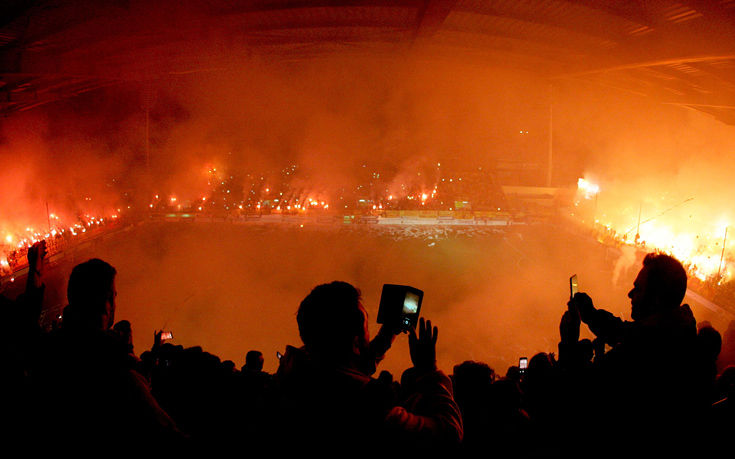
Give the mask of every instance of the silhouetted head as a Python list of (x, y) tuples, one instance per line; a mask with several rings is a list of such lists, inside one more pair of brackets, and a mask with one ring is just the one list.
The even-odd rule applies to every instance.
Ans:
[(127, 320), (122, 320), (118, 322), (113, 326), (113, 330), (114, 330), (121, 334), (126, 335), (130, 335), (132, 332), (131, 323)]
[(133, 346), (132, 328), (129, 321), (125, 320), (122, 320), (114, 324), (113, 329), (123, 340), (127, 345), (132, 352)]
[(555, 376), (555, 366), (554, 361), (551, 355), (544, 352), (539, 352), (532, 357), (529, 361), (524, 380), (526, 387), (551, 387), (551, 384)]
[(720, 354), (722, 346), (722, 338), (720, 333), (716, 329), (711, 326), (701, 326), (697, 335), (697, 345), (700, 356), (714, 362)]
[(237, 372), (235, 363), (231, 360), (226, 360), (221, 363), (221, 365), (222, 369), (225, 374), (229, 374)]
[(454, 381), (458, 384), (478, 389), (483, 389), (494, 381), (495, 377), (495, 371), (488, 365), (486, 363), (468, 360), (454, 366), (453, 369), (453, 373)]
[(490, 388), (494, 381), (495, 373), (493, 369), (483, 362), (469, 361), (465, 361), (460, 364), (454, 366), (452, 380), (454, 385), (455, 397), (462, 408), (465, 409), (467, 404), (489, 396)]
[(588, 339), (581, 339), (578, 343), (579, 352), (580, 354), (580, 358), (585, 362), (589, 362), (593, 359), (594, 355), (594, 347), (592, 341)]
[(264, 359), (263, 355), (260, 351), (254, 350), (250, 350), (246, 355), (246, 359), (244, 369), (248, 371), (252, 371), (257, 372), (262, 371), (264, 363)]
[(500, 410), (517, 409), (521, 408), (521, 391), (518, 382), (507, 378), (503, 378), (493, 383), (491, 387), (491, 394), (493, 403), (496, 408)]
[(314, 355), (338, 361), (344, 361), (365, 351), (369, 342), (367, 322), (367, 314), (361, 303), (361, 295), (359, 290), (350, 284), (338, 281), (327, 284), (323, 284), (314, 288), (301, 303), (297, 315), (297, 321), (301, 338), (308, 352)]
[(644, 319), (654, 314), (678, 308), (683, 300), (687, 289), (687, 274), (680, 262), (671, 256), (659, 253), (648, 253), (643, 261), (643, 267), (634, 282), (634, 286), (628, 294), (632, 305), (631, 315), (634, 321)]
[(68, 281), (67, 295), (69, 307), (73, 312), (72, 316), (77, 323), (83, 323), (89, 326), (106, 330), (112, 327), (114, 320), (116, 291), (115, 284), (116, 269), (101, 259), (91, 259), (74, 267)]
[(724, 340), (726, 341), (730, 340), (735, 341), (735, 320), (731, 320), (733, 321), (730, 321), (728, 327), (725, 332), (724, 335)]

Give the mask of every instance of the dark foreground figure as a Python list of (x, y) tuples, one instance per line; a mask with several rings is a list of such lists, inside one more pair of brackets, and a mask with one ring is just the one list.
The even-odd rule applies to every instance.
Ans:
[(359, 290), (342, 281), (318, 286), (301, 302), (297, 317), (299, 330), (304, 346), (300, 348), (288, 347), (275, 376), (275, 383), (279, 392), (276, 422), (281, 425), (277, 436), (289, 439), (288, 447), (297, 451), (311, 451), (349, 456), (386, 453), (454, 450), (460, 445), (463, 433), (461, 415), (453, 398), (451, 382), (445, 374), (436, 368), (437, 329), (421, 318), (417, 333), (413, 330), (408, 338), (413, 366), (408, 390), (399, 395), (391, 381), (370, 378), (396, 335), (384, 326), (373, 340), (369, 339), (367, 313), (361, 303)]
[[(400, 334), (384, 325), (372, 340), (359, 290), (343, 281), (316, 286), (299, 305), (296, 319), (303, 346), (288, 346), (275, 375), (263, 372), (263, 353), (252, 350), (241, 370), (198, 347), (186, 348), (164, 342), (160, 331), (155, 333), (153, 347), (138, 358), (133, 351), (131, 323), (114, 321), (116, 300), (115, 269), (103, 260), (93, 259), (74, 267), (68, 283), (68, 302), (61, 326), (47, 333), (38, 326), (44, 290), (42, 276), (45, 251), (41, 242), (27, 252), (31, 269), (25, 293), (13, 301), (0, 297), (3, 310), (2, 336), (4, 412), (13, 425), (3, 431), (5, 443), (59, 454), (104, 451), (192, 457), (211, 456), (237, 449), (253, 453), (265, 451), (278, 457), (311, 455), (353, 457), (419, 455), (433, 457), (658, 457), (709, 456), (731, 449), (734, 424), (735, 366), (717, 370), (720, 350), (734, 345), (706, 323), (698, 326), (689, 307), (682, 303), (688, 282), (682, 264), (667, 255), (648, 254), (629, 294), (632, 321), (625, 321), (594, 305), (590, 297), (582, 292), (571, 299), (561, 321), (558, 355), (541, 352), (531, 358), (526, 372), (512, 366), (504, 377), (482, 362), (468, 361), (456, 366), (449, 376), (436, 367), (437, 328), (423, 319), (408, 335), (412, 365), (397, 381), (387, 371), (375, 376), (379, 363)], [(596, 338), (580, 341), (580, 324), (586, 323)]]
[[(677, 260), (665, 254), (648, 254), (629, 294), (632, 321), (625, 321), (604, 310), (595, 308), (590, 297), (583, 293), (577, 293), (570, 302), (561, 324), (562, 339), (558, 349), (566, 380), (562, 381), (574, 418), (564, 423), (578, 433), (569, 439), (568, 449), (578, 445), (588, 452), (608, 456), (626, 455), (631, 453), (660, 456), (695, 452), (703, 447), (702, 438), (706, 433), (701, 428), (706, 419), (711, 403), (703, 393), (703, 382), (707, 377), (699, 363), (700, 356), (697, 351), (697, 324), (688, 304), (682, 304), (687, 288), (687, 273)], [(578, 339), (580, 319), (595, 334), (597, 347), (608, 346), (609, 350), (599, 355), (591, 366), (586, 364), (585, 347)]]
[(62, 327), (42, 337), (33, 366), (32, 381), (35, 391), (36, 419), (45, 440), (64, 450), (72, 445), (80, 451), (102, 445), (124, 445), (128, 444), (173, 445), (183, 438), (172, 420), (152, 396), (148, 382), (138, 370), (136, 360), (131, 358), (129, 343), (120, 333), (113, 331), (116, 295), (114, 268), (102, 260), (93, 259), (74, 267), (69, 280), (67, 294), (69, 304), (64, 310)]

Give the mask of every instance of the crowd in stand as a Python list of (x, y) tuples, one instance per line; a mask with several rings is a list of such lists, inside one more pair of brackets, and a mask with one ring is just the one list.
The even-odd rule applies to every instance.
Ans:
[[(28, 249), (29, 273), (25, 293), (13, 300), (1, 297), (4, 415), (11, 423), (3, 430), (8, 439), (35, 450), (45, 445), (58, 452), (92, 453), (99, 448), (200, 456), (218, 451), (266, 452), (270, 455), (308, 454), (354, 456), (403, 454), (520, 457), (655, 455), (710, 455), (730, 449), (730, 436), (735, 425), (734, 325), (723, 336), (708, 323), (697, 323), (688, 305), (682, 304), (688, 276), (679, 262), (666, 254), (648, 254), (630, 292), (632, 321), (624, 321), (595, 306), (588, 294), (576, 293), (561, 316), (559, 349), (533, 355), (526, 370), (513, 366), (502, 376), (484, 362), (468, 361), (456, 365), (449, 376), (436, 367), (437, 327), (423, 318), (407, 334), (412, 365), (397, 378), (385, 371), (378, 372), (379, 363), (402, 332), (386, 323), (371, 340), (359, 289), (340, 281), (316, 286), (296, 308), (301, 346), (287, 346), (274, 375), (263, 371), (263, 354), (251, 350), (242, 369), (198, 347), (172, 345), (155, 332), (153, 347), (138, 355), (133, 347), (131, 323), (115, 320), (115, 268), (96, 258), (77, 265), (70, 275), (62, 324), (51, 331), (43, 331), (38, 323), (43, 301), (44, 241)], [(594, 333), (595, 340), (579, 339), (583, 322)]]

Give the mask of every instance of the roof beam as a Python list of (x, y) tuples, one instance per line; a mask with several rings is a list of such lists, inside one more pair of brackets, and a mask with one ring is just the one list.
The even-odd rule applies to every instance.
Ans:
[(731, 10), (723, 8), (718, 2), (711, 0), (680, 0), (685, 5), (698, 12), (704, 16), (709, 23), (714, 23), (715, 26), (727, 26), (731, 27), (735, 26), (735, 13)]
[(413, 40), (421, 40), (433, 36), (441, 27), (447, 17), (454, 8), (458, 0), (426, 0), (419, 8), (417, 15), (417, 20), (416, 27), (414, 31)]
[(726, 71), (707, 62), (689, 62), (686, 64), (702, 72), (715, 78), (732, 87), (735, 87), (735, 59), (732, 62), (732, 71)]
[(590, 9), (603, 12), (630, 22), (653, 28), (657, 26), (659, 22), (654, 15), (650, 14), (645, 4), (645, 1), (637, 0), (627, 0), (618, 2), (614, 2), (597, 0), (563, 0), (564, 2), (576, 5), (580, 5)]
[(601, 67), (558, 75), (554, 78), (565, 78), (624, 70), (631, 69), (635, 69), (647, 67), (679, 64), (684, 63), (690, 65), (698, 63), (735, 59), (735, 52), (727, 54), (707, 55), (696, 55), (675, 57), (658, 60), (630, 62), (608, 67)]
[(695, 93), (679, 85), (666, 86), (638, 75), (625, 73), (621, 75), (612, 75), (608, 73), (589, 75), (584, 80), (610, 87), (615, 86), (626, 91), (640, 95), (645, 95), (660, 103), (675, 105), (702, 106), (735, 106), (735, 91), (723, 91), (716, 94)]

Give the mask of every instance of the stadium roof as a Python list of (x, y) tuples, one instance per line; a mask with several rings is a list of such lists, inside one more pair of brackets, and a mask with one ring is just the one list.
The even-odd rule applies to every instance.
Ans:
[(6, 0), (0, 4), (0, 113), (8, 114), (125, 81), (141, 81), (173, 75), (226, 69), (238, 63), (234, 56), (292, 60), (312, 59), (337, 54), (392, 57), (419, 48), (425, 56), (436, 60), (462, 58), (478, 65), (523, 71), (552, 80), (583, 81), (706, 112), (727, 123), (735, 125), (735, 0), (488, 0), (333, 0), (311, 1), (259, 0), (106, 1), (84, 0)]

